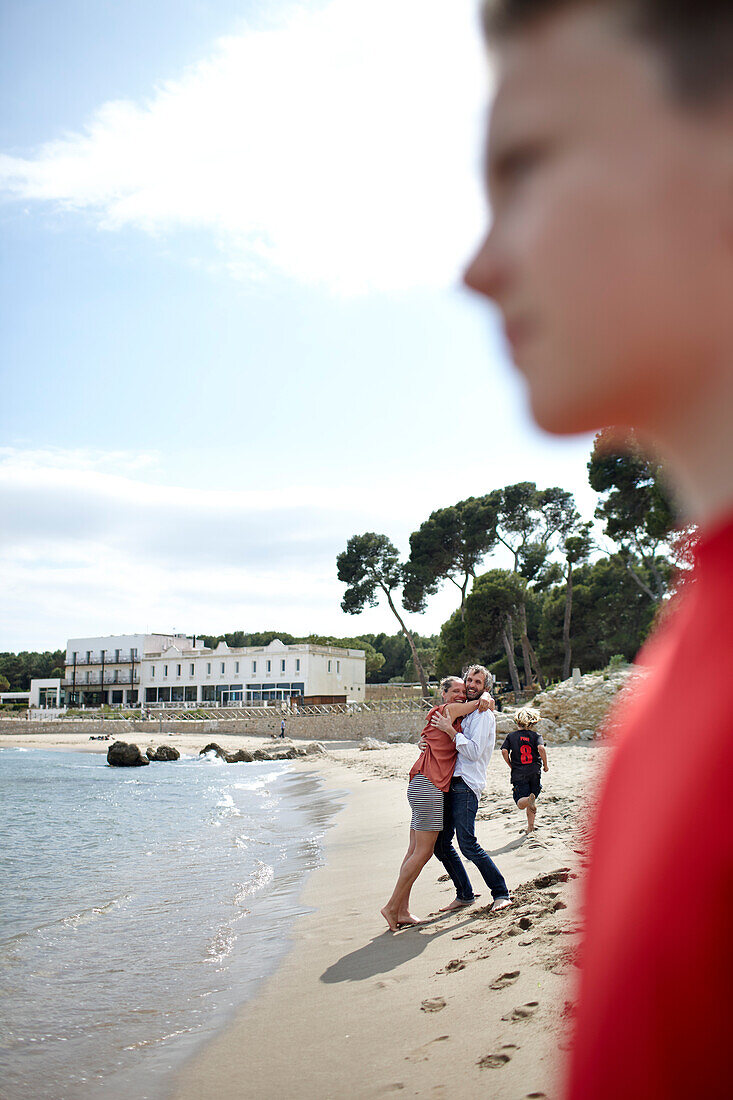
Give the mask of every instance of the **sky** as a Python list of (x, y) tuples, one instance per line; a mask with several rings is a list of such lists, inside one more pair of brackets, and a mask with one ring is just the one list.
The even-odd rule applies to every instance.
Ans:
[[(399, 629), (386, 605), (346, 616), (334, 560), (354, 533), (384, 532), (406, 556), (411, 535), (433, 510), (523, 479), (570, 489), (586, 519), (597, 501), (586, 480), (590, 438), (554, 439), (534, 427), (492, 309), (461, 287), (461, 271), (488, 224), (481, 178), (481, 147), (491, 83), (474, 0), (107, 0), (6, 0), (0, 7), (0, 229), (3, 257), (0, 269), (0, 651), (56, 649), (72, 637), (173, 630), (194, 633), (271, 630), (344, 636)], [(456, 589), (448, 584), (409, 625), (421, 634), (435, 633), (456, 607)]]

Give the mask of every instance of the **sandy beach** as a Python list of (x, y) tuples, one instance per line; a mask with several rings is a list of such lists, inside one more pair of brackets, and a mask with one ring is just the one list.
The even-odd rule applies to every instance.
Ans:
[[(343, 796), (343, 808), (325, 839), (325, 864), (308, 879), (302, 900), (312, 910), (295, 924), (292, 950), (258, 996), (240, 1010), (233, 1024), (185, 1065), (172, 1086), (175, 1100), (198, 1100), (202, 1097), (329, 1098), (386, 1096), (395, 1093), (423, 1097), (493, 1098), (558, 1097), (578, 935), (576, 880), (585, 803), (607, 751), (601, 744), (578, 743), (548, 748), (551, 771), (544, 778), (536, 833), (522, 832), (526, 820), (511, 801), (508, 771), (497, 749), (493, 756), (477, 822), (477, 837), (502, 870), (515, 899), (511, 908), (491, 914), (491, 897), (472, 865), (467, 865), (479, 899), (473, 907), (444, 915), (437, 911), (453, 898), (452, 886), (433, 859), (413, 889), (412, 910), (426, 920), (421, 926), (390, 933), (378, 911), (391, 892), (407, 844), (409, 824), (405, 779), (416, 754), (415, 746), (402, 744), (368, 752), (353, 746), (329, 746), (326, 755), (292, 762), (294, 768), (318, 771), (329, 789)], [(0, 737), (0, 744), (104, 752), (109, 744), (64, 733)], [(198, 752), (207, 740), (185, 733), (152, 740), (172, 744), (184, 752)], [(211, 737), (227, 749), (273, 745), (267, 738)]]

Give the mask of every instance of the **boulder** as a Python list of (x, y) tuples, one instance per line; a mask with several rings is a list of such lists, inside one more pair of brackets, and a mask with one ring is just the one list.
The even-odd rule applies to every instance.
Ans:
[(226, 755), (226, 759), (228, 763), (245, 762), (252, 762), (254, 759), (254, 753), (245, 749), (238, 749), (235, 753)]
[(497, 738), (500, 735), (504, 736), (516, 728), (512, 713), (507, 711), (495, 712)]
[(384, 734), (385, 741), (390, 744), (411, 743), (415, 743), (418, 739), (418, 735), (419, 731), (401, 730), (403, 731), (392, 731)]
[(149, 747), (146, 751), (146, 755), (151, 762), (170, 761), (174, 761), (180, 759), (180, 753), (175, 747), (168, 745), (162, 745), (155, 749)]
[(637, 671), (630, 666), (618, 668), (610, 668), (602, 673), (582, 675), (579, 680), (569, 679), (535, 696), (532, 706), (539, 710), (544, 720), (548, 720), (555, 727), (548, 733), (547, 740), (557, 742), (576, 739), (591, 740), (595, 737), (616, 697)]
[(326, 751), (322, 743), (318, 741), (307, 743), (305, 749), (306, 755), (324, 754)]
[(389, 743), (369, 737), (365, 737), (361, 741), (359, 746), (362, 751), (368, 751), (388, 748), (390, 747)]
[(217, 756), (226, 761), (229, 762), (229, 758), (231, 754), (227, 752), (216, 743), (209, 743), (200, 751), (199, 756), (204, 755), (210, 752), (215, 752)]
[(137, 745), (119, 741), (115, 741), (109, 748), (107, 754), (107, 761), (109, 765), (120, 767), (132, 767), (149, 765), (150, 762), (146, 755), (142, 753)]

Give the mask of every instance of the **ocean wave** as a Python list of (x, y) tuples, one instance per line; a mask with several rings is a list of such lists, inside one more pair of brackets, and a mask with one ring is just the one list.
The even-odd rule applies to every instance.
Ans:
[(256, 859), (254, 868), (247, 882), (238, 884), (233, 900), (234, 906), (241, 906), (246, 898), (250, 897), (268, 885), (274, 877), (274, 868), (260, 860)]
[(233, 928), (229, 923), (220, 927), (216, 932), (206, 948), (206, 960), (211, 962), (218, 963), (224, 960), (231, 952), (236, 941), (236, 937)]
[(253, 778), (247, 782), (234, 783), (234, 789), (255, 792), (261, 790), (282, 776), (283, 771), (271, 772)]
[(70, 928), (75, 930), (79, 927), (109, 914), (119, 906), (130, 899), (132, 895), (125, 894), (113, 898), (96, 906), (89, 907), (40, 924), (30, 929), (24, 930), (9, 938), (3, 946), (3, 953), (12, 947), (17, 946), (24, 941), (51, 931), (56, 928)]
[(223, 766), (227, 763), (212, 750), (198, 757), (198, 762), (219, 766)]
[(241, 811), (238, 808), (237, 804), (232, 798), (228, 791), (225, 791), (220, 802), (217, 802), (217, 810), (221, 810), (221, 817), (242, 817)]

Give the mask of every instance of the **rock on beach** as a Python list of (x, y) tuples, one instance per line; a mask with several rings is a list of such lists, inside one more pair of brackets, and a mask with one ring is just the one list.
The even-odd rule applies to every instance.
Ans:
[(107, 761), (109, 765), (120, 767), (133, 767), (149, 765), (150, 761), (146, 755), (142, 753), (137, 745), (120, 741), (116, 741), (110, 747), (107, 752)]
[(155, 749), (151, 747), (146, 749), (146, 755), (151, 762), (170, 761), (177, 761), (180, 757), (180, 752), (174, 746), (168, 745), (162, 745)]
[[(626, 687), (631, 677), (637, 670), (631, 666), (611, 668), (602, 673), (582, 675), (576, 683), (571, 678), (535, 696), (530, 706), (540, 712), (541, 720), (534, 728), (549, 743), (562, 743), (574, 740), (590, 740), (594, 739), (618, 693)], [(497, 715), (497, 734), (505, 734), (517, 727), (513, 717), (518, 708), (509, 708)]]

